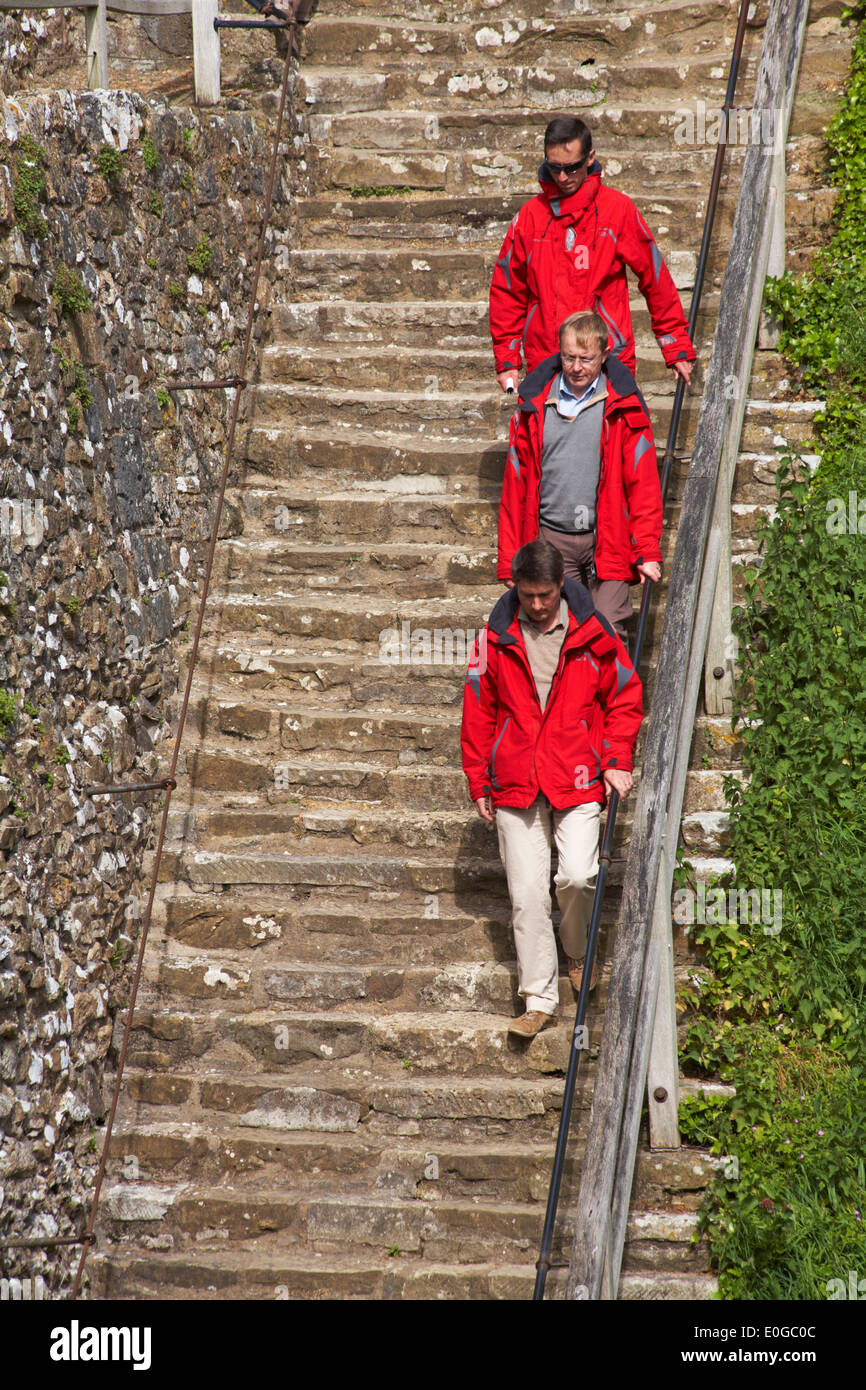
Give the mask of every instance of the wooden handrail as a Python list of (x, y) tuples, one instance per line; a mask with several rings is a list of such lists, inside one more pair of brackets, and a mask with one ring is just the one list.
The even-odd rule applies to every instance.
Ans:
[(808, 11), (808, 0), (771, 0), (752, 113), (763, 133), (762, 113), (772, 113), (773, 143), (754, 143), (747, 150), (710, 361), (706, 375), (692, 460), (683, 499), (624, 886), (584, 1160), (567, 1288), (567, 1298), (616, 1298), (663, 951), (656, 909), (664, 913), (670, 933), (670, 879), (681, 814), (685, 775), (720, 560), (723, 515), (728, 511), (758, 327), (776, 200), (773, 180), (787, 136)]

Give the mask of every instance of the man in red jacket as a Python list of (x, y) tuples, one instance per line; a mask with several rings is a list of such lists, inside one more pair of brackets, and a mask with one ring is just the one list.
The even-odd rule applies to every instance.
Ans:
[(639, 289), (646, 300), (654, 333), (667, 365), (688, 382), (696, 355), (676, 288), (649, 229), (633, 202), (625, 195), (602, 184), (589, 129), (578, 117), (559, 117), (550, 122), (545, 132), (545, 157), (538, 174), (541, 191), (517, 212), (505, 237), (491, 282), (489, 315), (497, 378), (503, 390), (515, 389), (523, 359), (529, 372), (556, 349), (558, 325), (572, 312), (594, 309), (607, 324), (611, 351), (634, 373), (635, 355), (626, 267), (637, 273)]
[(573, 988), (580, 989), (597, 871), (600, 810), (609, 788), (624, 796), (631, 790), (633, 750), (642, 717), (642, 685), (621, 642), (594, 608), (585, 587), (563, 577), (563, 560), (557, 549), (540, 538), (519, 549), (512, 566), (514, 587), (499, 600), (477, 642), (466, 677), (461, 740), (463, 767), (479, 816), (496, 825), (512, 906), (520, 995), (527, 1011), (509, 1025), (509, 1031), (529, 1039), (554, 1020), (559, 1006), (558, 966), (549, 895), (551, 839), (558, 848), (557, 897), (562, 916), (560, 932)]
[(563, 552), (566, 576), (588, 584), (594, 605), (623, 638), (631, 610), (630, 584), (661, 578), (662, 501), (651, 425), (645, 404), (630, 371), (608, 351), (605, 322), (593, 312), (571, 314), (560, 327), (561, 351), (542, 362), (521, 384), (518, 407), (512, 417), (499, 512), (497, 577), (509, 584), (513, 553), (540, 534)]

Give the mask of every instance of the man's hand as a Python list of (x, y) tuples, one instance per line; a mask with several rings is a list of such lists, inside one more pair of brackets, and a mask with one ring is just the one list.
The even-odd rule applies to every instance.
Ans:
[(495, 816), (492, 809), (490, 794), (475, 799), (475, 805), (478, 812), (482, 819), (492, 824), (495, 820)]
[(641, 585), (645, 584), (646, 579), (650, 579), (657, 584), (661, 576), (661, 564), (658, 562), (647, 562), (636, 566), (640, 576), (640, 581)]
[(497, 380), (504, 393), (510, 388), (517, 393), (519, 378), (518, 371), (514, 369), (510, 369), (496, 374)]
[(631, 773), (621, 770), (611, 768), (604, 770), (603, 775), (604, 782), (608, 793), (615, 790), (622, 797), (626, 797), (633, 788), (633, 778)]
[(671, 364), (672, 369), (677, 375), (681, 376), (687, 385), (689, 384), (691, 375), (695, 364), (694, 360), (688, 361), (684, 359), (678, 359)]

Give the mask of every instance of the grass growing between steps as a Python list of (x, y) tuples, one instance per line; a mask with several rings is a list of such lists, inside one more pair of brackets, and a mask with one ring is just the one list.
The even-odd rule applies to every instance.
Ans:
[(693, 1101), (680, 1109), (684, 1135), (726, 1156), (701, 1215), (717, 1264), (723, 1299), (823, 1299), (848, 1296), (851, 1270), (866, 1278), (866, 1062), (866, 463), (866, 99), (866, 27), (860, 27), (844, 104), (827, 133), (829, 166), (838, 192), (831, 237), (807, 275), (771, 282), (765, 299), (783, 326), (782, 349), (807, 391), (827, 399), (817, 423), (820, 463), (814, 474), (792, 453), (781, 458), (777, 516), (762, 532), (763, 566), (747, 576), (746, 600), (736, 619), (743, 677), (735, 721), (744, 743), (748, 786), (729, 785), (736, 887), (781, 891), (779, 918), (710, 920), (695, 931), (711, 973), (695, 972), (684, 1001), (691, 1020), (684, 1048), (684, 1067), (720, 1076), (737, 1086), (733, 1101)]

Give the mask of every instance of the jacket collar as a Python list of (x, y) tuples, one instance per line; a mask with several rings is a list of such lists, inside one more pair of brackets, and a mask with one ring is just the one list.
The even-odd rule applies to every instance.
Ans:
[(549, 171), (546, 160), (539, 167), (537, 176), (543, 195), (547, 201), (552, 215), (556, 218), (565, 217), (571, 219), (579, 219), (595, 200), (601, 186), (602, 167), (597, 159), (591, 165), (583, 182), (575, 192), (567, 197), (563, 196)]
[[(520, 385), (518, 395), (518, 409), (525, 412), (532, 412), (542, 408), (553, 379), (563, 369), (559, 352), (545, 359), (525, 377)], [(635, 397), (649, 419), (649, 412), (644, 398), (632, 374), (616, 356), (609, 355), (602, 370), (608, 381), (608, 397), (605, 407), (605, 414)]]
[[(517, 615), (519, 604), (516, 586), (504, 593), (496, 604), (488, 620), (488, 629), (495, 634), (501, 645), (510, 645), (517, 640), (515, 635), (518, 631)], [(599, 619), (588, 590), (584, 585), (566, 577), (563, 582), (561, 591), (578, 628), (593, 618)], [(569, 632), (575, 630), (569, 627)], [(514, 633), (510, 632), (514, 626)]]

